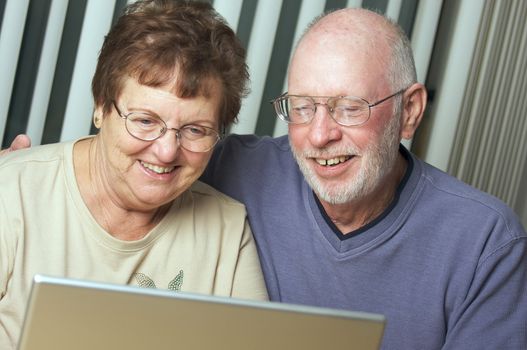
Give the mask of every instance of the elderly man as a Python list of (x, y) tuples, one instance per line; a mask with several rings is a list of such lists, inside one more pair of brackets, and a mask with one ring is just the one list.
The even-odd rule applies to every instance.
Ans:
[(401, 138), (411, 138), (419, 124), (426, 104), (426, 89), (417, 82), (409, 41), (399, 28), (380, 15), (362, 9), (344, 9), (329, 14), (314, 21), (298, 44), (291, 63), (288, 80), (289, 91), (273, 101), (279, 117), (289, 124), (289, 136), (278, 138), (230, 135), (217, 149), (202, 180), (246, 204), (271, 300), (379, 313), (388, 318), (382, 349), (527, 349), (527, 235), (515, 216), (502, 202), (467, 185), (419, 160), (400, 144)]
[(418, 83), (409, 42), (400, 29), (378, 14), (361, 9), (346, 9), (331, 13), (315, 21), (301, 39), (292, 58), (288, 79), (289, 92), (273, 101), (279, 117), (289, 123), (289, 136), (275, 139), (231, 135), (217, 150), (204, 178), (213, 186), (245, 203), (258, 246), (269, 293), (273, 300), (381, 313), (387, 318), (383, 349), (527, 349), (527, 235), (511, 210), (498, 200), (474, 189), (417, 159), (399, 144), (402, 138), (411, 138), (420, 122), (426, 102), (426, 89)]

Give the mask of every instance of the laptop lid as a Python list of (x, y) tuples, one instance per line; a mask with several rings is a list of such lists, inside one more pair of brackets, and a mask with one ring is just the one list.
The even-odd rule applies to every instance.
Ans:
[(213, 349), (217, 350), (260, 349), (349, 349), (374, 350), (380, 347), (385, 320), (381, 315), (271, 302), (263, 302), (151, 289), (37, 275), (34, 280), (19, 344), (19, 350), (124, 349), (128, 350), (145, 349)]

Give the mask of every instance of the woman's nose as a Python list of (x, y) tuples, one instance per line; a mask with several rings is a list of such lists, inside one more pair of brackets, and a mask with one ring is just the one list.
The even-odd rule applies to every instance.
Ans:
[(180, 148), (180, 135), (179, 130), (173, 128), (169, 128), (162, 136), (155, 141), (158, 145), (158, 156), (159, 160), (168, 163), (172, 162), (176, 157)]

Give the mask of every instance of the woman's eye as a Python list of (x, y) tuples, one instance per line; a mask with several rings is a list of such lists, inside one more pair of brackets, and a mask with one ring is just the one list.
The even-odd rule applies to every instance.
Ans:
[(206, 129), (202, 127), (196, 126), (188, 126), (184, 129), (186, 130), (193, 135), (198, 136), (203, 136), (207, 134)]
[(140, 119), (137, 121), (143, 125), (147, 126), (153, 124), (154, 122), (150, 119)]
[(143, 128), (154, 128), (162, 124), (160, 120), (151, 116), (143, 115), (131, 115), (127, 118), (137, 126)]

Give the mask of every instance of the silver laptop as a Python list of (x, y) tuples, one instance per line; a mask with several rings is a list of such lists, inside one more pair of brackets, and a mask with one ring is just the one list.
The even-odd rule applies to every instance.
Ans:
[(385, 319), (380, 315), (270, 302), (260, 302), (117, 285), (36, 275), (34, 281), (19, 344), (19, 350), (45, 350), (124, 349), (128, 350), (145, 349), (161, 350), (166, 349), (227, 349), (232, 350), (261, 349), (269, 350), (351, 349), (372, 350), (380, 348)]

